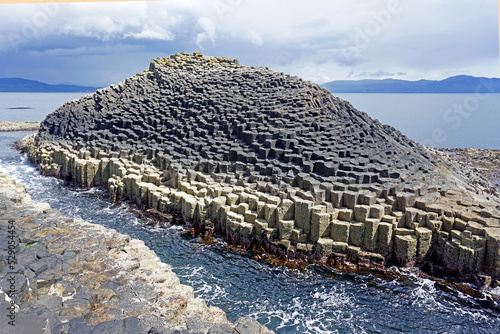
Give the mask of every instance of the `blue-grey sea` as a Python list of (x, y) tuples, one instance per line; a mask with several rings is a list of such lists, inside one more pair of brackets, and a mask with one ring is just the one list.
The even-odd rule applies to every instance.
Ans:
[[(112, 228), (142, 240), (159, 255), (162, 260), (171, 265), (183, 283), (194, 286), (196, 296), (205, 298), (209, 304), (223, 309), (232, 321), (243, 316), (251, 316), (278, 333), (500, 333), (500, 288), (486, 291), (480, 298), (473, 298), (456, 290), (449, 290), (433, 281), (404, 270), (399, 278), (385, 279), (372, 275), (349, 275), (316, 267), (300, 271), (279, 267), (271, 267), (248, 256), (228, 252), (222, 241), (211, 245), (205, 245), (182, 235), (182, 228), (174, 226), (163, 228), (149, 225), (128, 209), (127, 205), (110, 203), (106, 192), (100, 189), (83, 190), (57, 179), (41, 176), (38, 171), (27, 163), (26, 157), (11, 149), (8, 145), (29, 132), (0, 132), (0, 170), (22, 182), (35, 200), (46, 202), (69, 216), (77, 217)], [(0, 111), (3, 116), (0, 120), (39, 120), (66, 100), (76, 98), (83, 94), (0, 94)], [(366, 99), (366, 105), (361, 105), (364, 98), (360, 93), (347, 97), (360, 109), (372, 114), (367, 108), (381, 108), (386, 104), (400, 107), (390, 109), (390, 119), (404, 123), (410, 129), (420, 127), (419, 123), (413, 124), (419, 118), (425, 123), (434, 111), (423, 108), (423, 116), (404, 120), (402, 106), (407, 103), (415, 108), (419, 95), (408, 95), (410, 100), (405, 103), (403, 94), (393, 97), (370, 94)], [(463, 97), (420, 95), (421, 99), (441, 100), (441, 108), (454, 101), (460, 101)], [(479, 136), (486, 137), (486, 130), (474, 129), (474, 135), (463, 139), (463, 146), (471, 146)], [(497, 139), (479, 147), (498, 147), (498, 134), (493, 128), (488, 135)], [(418, 131), (410, 133), (399, 127), (417, 141)], [(489, 112), (490, 122), (495, 122), (493, 110)], [(12, 107), (31, 107), (34, 109), (7, 109)], [(387, 123), (380, 114), (373, 116)], [(462, 124), (460, 129), (467, 129), (469, 124)]]
[(500, 149), (500, 94), (367, 94), (351, 94), (343, 93), (334, 95), (350, 102), (357, 109), (365, 112), (371, 117), (394, 127), (410, 138), (430, 147), (457, 148), (469, 147), (474, 148)]
[[(464, 147), (500, 149), (500, 94), (352, 94), (342, 93), (334, 95), (351, 102), (356, 109), (366, 112), (371, 117), (394, 127), (410, 138), (430, 147), (440, 147), (453, 148)], [(48, 113), (52, 112), (66, 101), (78, 98), (87, 93), (0, 93), (0, 121), (42, 121)], [(31, 108), (33, 109), (9, 109), (7, 108)]]

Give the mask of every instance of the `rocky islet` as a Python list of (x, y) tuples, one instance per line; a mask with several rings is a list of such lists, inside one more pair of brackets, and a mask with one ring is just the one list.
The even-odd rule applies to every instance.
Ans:
[(41, 122), (17, 122), (1, 121), (0, 124), (0, 131), (24, 131), (39, 130)]
[(45, 119), (36, 137), (24, 139), (29, 158), (46, 174), (71, 179), (84, 187), (105, 186), (116, 200), (127, 199), (158, 212), (179, 212), (188, 227), (197, 227), (208, 235), (215, 233), (226, 237), (229, 242), (250, 248), (256, 246), (287, 259), (317, 260), (339, 265), (382, 267), (392, 264), (403, 266), (425, 266), (431, 273), (455, 276), (459, 280), (472, 280), (482, 287), (497, 284), (500, 277), (500, 220), (498, 192), (486, 179), (468, 171), (439, 151), (431, 150), (409, 139), (392, 127), (381, 124), (315, 84), (265, 68), (244, 66), (233, 59), (182, 53), (152, 60), (149, 69), (122, 82), (65, 104)]

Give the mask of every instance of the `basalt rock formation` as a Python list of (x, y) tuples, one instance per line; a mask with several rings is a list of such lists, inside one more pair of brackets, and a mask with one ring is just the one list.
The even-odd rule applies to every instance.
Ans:
[(269, 334), (273, 333), (255, 320), (248, 318), (240, 318), (233, 324), (229, 322), (221, 309), (207, 306), (205, 300), (194, 297), (193, 288), (180, 284), (179, 279), (167, 264), (161, 262), (157, 255), (141, 241), (102, 226), (64, 216), (47, 204), (33, 201), (22, 185), (0, 172), (0, 311), (4, 322), (0, 328), (0, 333), (60, 333), (108, 333), (131, 334), (154, 333), (264, 333)]
[(176, 211), (182, 213), (187, 225), (223, 235), (230, 242), (248, 247), (261, 246), (269, 252), (290, 258), (303, 258), (371, 266), (394, 264), (405, 266), (426, 265), (431, 271), (457, 275), (460, 280), (476, 279), (486, 285), (492, 280), (500, 279), (500, 217), (497, 191), (481, 177), (470, 174), (443, 154), (429, 149), (407, 138), (394, 128), (380, 123), (313, 83), (265, 68), (240, 65), (237, 60), (182, 53), (151, 61), (149, 69), (122, 82), (65, 104), (46, 118), (34, 140), (27, 145), (29, 157), (46, 174), (72, 179), (84, 186), (106, 186), (116, 199), (130, 199), (159, 212)]

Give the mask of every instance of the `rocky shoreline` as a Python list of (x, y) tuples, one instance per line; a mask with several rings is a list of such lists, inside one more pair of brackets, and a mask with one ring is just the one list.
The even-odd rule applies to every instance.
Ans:
[(485, 149), (463, 148), (439, 148), (441, 152), (447, 153), (449, 158), (459, 163), (464, 166), (467, 166), (471, 171), (483, 176), (485, 178), (495, 187), (500, 191), (500, 150), (496, 149)]
[(195, 298), (191, 287), (180, 284), (178, 277), (143, 242), (109, 229), (77, 219), (65, 217), (45, 203), (33, 202), (24, 187), (0, 172), (0, 247), (1, 251), (0, 268), (0, 306), (3, 320), (0, 333), (212, 333), (273, 333), (251, 318), (242, 318), (233, 324), (228, 321), (223, 311), (215, 307), (208, 307), (203, 299)]
[(1, 121), (0, 124), (0, 131), (4, 132), (9, 131), (24, 131), (39, 130), (41, 122), (17, 122)]

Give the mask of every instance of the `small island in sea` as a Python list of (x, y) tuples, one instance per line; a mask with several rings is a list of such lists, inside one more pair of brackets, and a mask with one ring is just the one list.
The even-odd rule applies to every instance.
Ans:
[(258, 67), (243, 66), (235, 59), (182, 53), (151, 61), (149, 69), (116, 85), (67, 103), (46, 118), (34, 139), (28, 143), (28, 156), (45, 174), (72, 179), (85, 187), (106, 186), (115, 200), (132, 200), (148, 209), (163, 212), (178, 212), (186, 226), (197, 228), (207, 236), (222, 235), (230, 242), (248, 248), (261, 247), (267, 252), (288, 260), (320, 261), (338, 267), (360, 266), (382, 268), (392, 265), (421, 267), (436, 275), (454, 275), (458, 280), (475, 282), (483, 287), (495, 284), (500, 277), (499, 260), (500, 232), (497, 190), (483, 177), (472, 174), (440, 152), (423, 146), (409, 139), (395, 129), (372, 119), (318, 85), (281, 73)]

